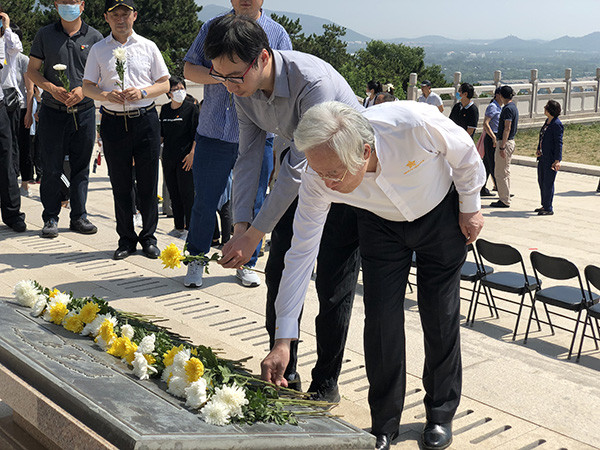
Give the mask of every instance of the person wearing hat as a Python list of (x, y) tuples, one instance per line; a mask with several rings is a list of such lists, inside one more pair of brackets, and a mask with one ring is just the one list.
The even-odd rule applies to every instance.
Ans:
[(443, 102), (440, 96), (432, 91), (432, 83), (428, 80), (424, 80), (421, 84), (422, 95), (418, 98), (418, 102), (426, 103), (437, 107), (441, 113), (444, 111)]
[[(89, 177), (89, 166), (96, 134), (94, 101), (84, 95), (82, 87), (83, 70), (92, 46), (102, 39), (102, 34), (84, 22), (81, 18), (86, 2), (79, 0), (57, 0), (55, 4), (60, 18), (59, 22), (41, 28), (36, 34), (31, 49), (27, 75), (43, 92), (42, 97), (43, 101), (39, 114), (39, 124), (38, 133), (43, 174), (40, 191), (43, 208), (42, 216), (44, 223), (40, 237), (53, 238), (58, 237), (58, 224), (61, 207), (61, 178), (65, 156), (69, 156), (70, 174), (70, 229), (81, 234), (92, 234), (97, 232), (97, 228), (87, 218), (86, 206)], [(65, 89), (57, 65), (62, 65), (70, 85)]]
[[(160, 255), (155, 235), (158, 219), (157, 189), (160, 146), (160, 123), (153, 99), (169, 91), (169, 71), (160, 52), (155, 43), (135, 33), (133, 26), (138, 14), (132, 0), (106, 0), (104, 17), (111, 29), (112, 33), (92, 47), (85, 67), (83, 84), (84, 94), (101, 103), (101, 116), (100, 133), (108, 166), (115, 204), (116, 228), (119, 238), (118, 247), (113, 256), (116, 260), (123, 259), (135, 252), (138, 241), (145, 255), (153, 260)], [(135, 231), (131, 212), (133, 184), (132, 174), (134, 161), (136, 180), (143, 226), (139, 236)], [(124, 60), (124, 76), (122, 84), (117, 67), (118, 60)]]

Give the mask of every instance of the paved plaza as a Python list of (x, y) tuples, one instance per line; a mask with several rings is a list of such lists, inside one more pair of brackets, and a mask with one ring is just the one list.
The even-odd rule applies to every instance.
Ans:
[[(77, 296), (95, 294), (108, 300), (115, 308), (167, 318), (163, 324), (201, 344), (220, 349), (228, 359), (250, 358), (246, 365), (259, 374), (259, 363), (268, 351), (268, 337), (264, 328), (265, 286), (246, 288), (237, 283), (234, 272), (213, 264), (201, 290), (186, 289), (182, 283), (185, 269), (164, 270), (159, 261), (145, 258), (140, 251), (125, 260), (115, 261), (111, 259), (117, 244), (111, 189), (104, 162), (90, 178), (88, 205), (89, 218), (100, 229), (96, 235), (86, 236), (69, 231), (68, 210), (62, 210), (59, 226), (59, 238), (49, 240), (38, 237), (42, 224), (39, 185), (31, 187), (32, 197), (21, 199), (29, 231), (18, 235), (5, 226), (0, 226), (0, 297), (11, 297), (14, 284), (23, 279), (35, 279), (43, 285), (73, 292)], [(515, 321), (515, 297), (505, 295), (497, 301), (501, 318), (492, 318), (484, 305), (480, 305), (474, 327), (462, 327), (463, 367), (463, 396), (454, 424), (454, 448), (505, 449), (577, 449), (600, 448), (600, 351), (595, 350), (591, 339), (586, 340), (581, 362), (566, 359), (572, 333), (559, 329), (553, 337), (545, 324), (539, 332), (535, 326), (527, 345), (522, 345), (529, 309), (525, 310), (516, 340), (511, 339)], [(566, 257), (582, 270), (588, 264), (600, 265), (600, 194), (595, 193), (599, 176), (580, 173), (560, 172), (556, 180), (555, 215), (540, 217), (532, 211), (540, 205), (535, 168), (524, 165), (512, 165), (512, 183), (515, 196), (510, 209), (493, 209), (488, 206), (495, 198), (483, 199), (483, 211), (486, 222), (481, 237), (496, 242), (509, 243), (521, 252), (532, 275), (529, 254), (534, 249), (549, 255)], [(370, 426), (362, 341), (363, 318), (362, 287), (360, 283), (355, 303), (340, 382), (341, 402), (334, 412), (356, 426), (366, 429)], [(416, 304), (416, 292), (408, 291), (406, 300), (407, 358), (408, 381), (406, 402), (399, 436), (393, 448), (417, 449), (424, 418), (422, 383), (423, 344)], [(311, 283), (305, 307), (299, 354), (299, 370), (307, 388), (310, 381), (310, 371), (316, 359), (313, 319), (318, 308), (314, 284)], [(10, 408), (0, 402), (0, 448), (37, 448), (12, 422)], [(173, 227), (173, 221), (161, 214), (157, 234), (160, 249), (174, 241), (182, 248), (184, 242), (166, 235)], [(468, 310), (471, 284), (463, 282), (462, 297), (463, 322)], [(574, 320), (557, 317), (556, 322), (565, 328), (573, 328)], [(263, 256), (256, 267), (263, 269), (267, 259)]]

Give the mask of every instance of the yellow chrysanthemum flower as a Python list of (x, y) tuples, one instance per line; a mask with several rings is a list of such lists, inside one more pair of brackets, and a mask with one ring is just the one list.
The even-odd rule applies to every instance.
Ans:
[(81, 319), (83, 323), (89, 324), (95, 319), (97, 314), (100, 310), (100, 307), (95, 303), (90, 301), (83, 306), (79, 314), (79, 318)]
[(113, 340), (112, 345), (108, 348), (107, 353), (108, 353), (116, 357), (120, 358), (124, 356), (126, 352), (128, 344), (130, 344), (130, 340), (126, 337), (119, 337)]
[(198, 352), (197, 352), (196, 348), (191, 348), (190, 351), (191, 355), (198, 356)]
[(135, 353), (138, 348), (138, 346), (134, 343), (130, 341), (126, 344), (126, 346), (125, 351), (123, 355), (123, 357), (130, 365), (132, 364), (134, 359), (135, 359)]
[(152, 365), (156, 363), (156, 360), (154, 356), (150, 354), (143, 354), (144, 358), (145, 358), (149, 365)]
[(163, 354), (163, 361), (165, 366), (169, 366), (169, 365), (173, 364), (173, 360), (175, 356), (178, 353), (182, 350), (183, 350), (183, 344), (181, 344), (181, 345), (177, 347), (173, 347), (172, 349), (167, 352)]
[(187, 375), (187, 379), (190, 384), (198, 380), (203, 375), (204, 371), (204, 367), (202, 362), (198, 358), (192, 357), (186, 362), (185, 366), (185, 370)]
[(79, 333), (83, 330), (84, 324), (82, 320), (80, 319), (78, 315), (74, 315), (70, 317), (67, 317), (64, 321), (63, 326), (65, 329), (74, 333)]
[(102, 323), (100, 327), (99, 333), (98, 335), (102, 337), (106, 343), (109, 343), (112, 336), (113, 335), (115, 335), (113, 325), (111, 321), (107, 319), (105, 319), (103, 323)]
[(61, 325), (65, 317), (69, 312), (66, 305), (63, 303), (58, 303), (50, 308), (49, 313), (51, 317), (51, 321), (57, 325)]
[(58, 294), (61, 292), (59, 290), (55, 288), (56, 289), (50, 290), (48, 296), (49, 298), (53, 298)]
[(165, 268), (170, 268), (172, 269), (181, 267), (182, 255), (181, 253), (175, 244), (171, 243), (160, 253), (160, 258)]

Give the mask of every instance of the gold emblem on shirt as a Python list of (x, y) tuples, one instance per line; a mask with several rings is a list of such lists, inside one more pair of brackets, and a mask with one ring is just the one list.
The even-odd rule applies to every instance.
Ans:
[(425, 161), (423, 160), (422, 160), (419, 162), (418, 163), (414, 160), (407, 162), (406, 166), (410, 170), (408, 170), (405, 172), (404, 173), (405, 175), (416, 169), (418, 167)]

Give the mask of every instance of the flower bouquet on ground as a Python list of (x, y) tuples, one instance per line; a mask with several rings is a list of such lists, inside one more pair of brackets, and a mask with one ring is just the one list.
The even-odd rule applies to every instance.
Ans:
[[(59, 78), (63, 86), (67, 92), (70, 92), (70, 82), (65, 72), (67, 68), (67, 66), (63, 64), (55, 64), (53, 67), (54, 70), (57, 71)], [(78, 126), (76, 117), (75, 112), (73, 107), (67, 107), (67, 112), (72, 113), (76, 130), (78, 130)]]
[[(147, 317), (115, 310), (104, 300), (94, 296), (78, 298), (58, 290), (46, 288), (31, 279), (18, 282), (14, 290), (15, 299), (22, 305), (31, 308), (31, 315), (42, 318), (74, 333), (91, 337), (100, 349), (122, 360), (141, 381), (153, 377), (160, 378), (165, 384), (167, 392), (182, 399), (190, 410), (198, 410), (203, 420), (213, 425), (225, 425), (232, 422), (252, 424), (258, 422), (272, 422), (278, 424), (297, 424), (297, 415), (331, 415), (328, 409), (335, 404), (306, 399), (308, 395), (284, 388), (276, 389), (274, 385), (265, 382), (247, 372), (240, 362), (219, 358), (211, 348), (190, 343), (188, 339), (154, 323)], [(319, 407), (319, 411), (302, 407)], [(292, 412), (289, 406), (296, 406)]]

